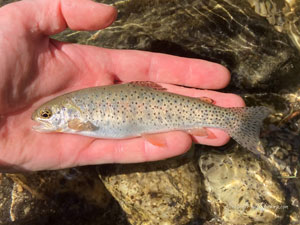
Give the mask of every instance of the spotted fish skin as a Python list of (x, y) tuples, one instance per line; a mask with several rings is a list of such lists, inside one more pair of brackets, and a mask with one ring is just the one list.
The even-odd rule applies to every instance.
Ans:
[[(164, 91), (162, 87), (152, 82), (132, 82), (132, 83), (95, 87), (75, 91), (58, 97), (46, 103), (37, 109), (33, 114), (32, 119), (42, 124), (35, 130), (42, 131), (56, 131), (68, 133), (72, 133), (99, 138), (121, 139), (140, 136), (144, 134), (149, 134), (177, 130), (184, 130), (186, 131), (206, 127), (219, 128), (224, 130), (241, 145), (256, 153), (259, 140), (259, 133), (262, 120), (269, 114), (269, 110), (265, 107), (224, 108), (205, 102), (198, 98), (194, 98), (171, 93)], [(50, 110), (52, 114), (50, 118), (41, 118), (41, 112), (44, 110)]]

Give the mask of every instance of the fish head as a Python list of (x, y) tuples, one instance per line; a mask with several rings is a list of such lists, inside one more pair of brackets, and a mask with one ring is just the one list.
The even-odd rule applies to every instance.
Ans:
[(37, 108), (33, 113), (31, 119), (39, 124), (37, 126), (33, 126), (33, 129), (40, 132), (60, 132), (64, 131), (67, 125), (69, 117), (67, 113), (71, 111), (68, 108), (68, 106), (61, 102), (54, 101), (50, 101)]

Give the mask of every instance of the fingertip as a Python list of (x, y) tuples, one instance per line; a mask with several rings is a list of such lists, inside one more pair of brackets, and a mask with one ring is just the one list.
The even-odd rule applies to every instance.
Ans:
[(216, 83), (216, 88), (214, 89), (222, 89), (224, 88), (230, 83), (231, 77), (230, 71), (225, 67), (219, 64), (216, 64), (217, 73), (215, 73), (219, 76), (221, 76), (222, 82), (218, 83)]
[(61, 10), (68, 27), (74, 30), (95, 30), (102, 29), (110, 25), (116, 19), (117, 11), (114, 7), (105, 4), (94, 2), (90, 0), (76, 0), (78, 1), (70, 0), (61, 0)]
[(230, 73), (228, 69), (222, 65), (217, 63), (202, 60), (198, 60), (197, 69), (196, 68), (194, 72), (199, 71), (193, 75), (198, 77), (199, 78), (195, 81), (198, 81), (197, 87), (203, 88), (206, 89), (220, 89), (224, 88), (229, 84), (231, 77)]
[(118, 12), (116, 8), (112, 6), (107, 5), (100, 3), (97, 4), (101, 4), (107, 7), (107, 18), (109, 18), (105, 21), (108, 23), (104, 24), (103, 25), (102, 29), (103, 28), (110, 26), (117, 18)]

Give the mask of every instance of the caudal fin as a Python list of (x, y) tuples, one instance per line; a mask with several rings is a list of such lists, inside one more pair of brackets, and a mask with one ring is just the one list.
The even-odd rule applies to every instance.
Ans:
[(259, 137), (260, 133), (260, 128), (264, 119), (270, 114), (270, 110), (266, 107), (261, 106), (259, 107), (251, 107), (235, 108), (231, 108), (236, 114), (236, 122), (237, 126), (232, 126), (227, 128), (229, 135), (241, 145), (254, 153), (258, 155), (264, 154), (264, 150), (260, 145), (260, 141)]

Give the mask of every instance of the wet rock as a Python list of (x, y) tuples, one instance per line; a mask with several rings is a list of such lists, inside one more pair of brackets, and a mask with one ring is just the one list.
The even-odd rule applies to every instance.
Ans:
[(158, 162), (140, 164), (124, 165), (109, 165), (99, 168), (100, 176), (106, 187), (120, 204), (123, 209), (127, 214), (129, 222), (136, 225), (141, 224), (145, 225), (149, 224), (153, 225), (158, 224), (172, 225), (181, 224), (186, 224), (189, 222), (197, 220), (200, 214), (200, 199), (201, 195), (200, 190), (201, 186), (201, 182), (196, 162), (191, 153), (180, 157)]
[(286, 33), (290, 38), (294, 45), (300, 50), (300, 6), (299, 1), (295, 0), (279, 0), (281, 1), (275, 0), (248, 0), (248, 1), (254, 9), (256, 13), (263, 17), (265, 17), (272, 26), (279, 32)]
[(199, 161), (199, 166), (204, 178), (204, 186), (207, 192), (207, 202), (214, 217), (218, 218), (227, 224), (255, 224), (259, 223), (268, 224), (281, 224), (289, 210), (285, 195), (280, 183), (273, 176), (266, 166), (263, 161), (258, 160), (249, 153), (242, 151), (238, 153), (221, 154), (213, 151), (206, 151), (201, 153)]
[(265, 122), (265, 125), (261, 134), (264, 139), (265, 149), (270, 158), (270, 162), (278, 171), (282, 177), (291, 177), (298, 173), (300, 166), (299, 162), (300, 156), (299, 150), (300, 146), (300, 92), (298, 88), (294, 89), (286, 85), (286, 93), (276, 94), (278, 93), (250, 94), (244, 94), (243, 97), (246, 101), (247, 104), (256, 105), (265, 105), (272, 109), (272, 113)]
[(18, 1), (20, 0), (0, 0), (0, 7), (6, 4)]
[(149, 2), (144, 0), (132, 0), (130, 1), (100, 1), (107, 3), (113, 3), (118, 9), (119, 13), (118, 20), (107, 29), (96, 32), (78, 32), (68, 31), (57, 37), (58, 39), (111, 48), (128, 49), (139, 49), (160, 52), (182, 56), (206, 59), (220, 63), (231, 70), (233, 78), (231, 86), (246, 89), (263, 89), (267, 87), (276, 90), (284, 78), (294, 73), (293, 69), (299, 60), (299, 56), (296, 48), (290, 45), (288, 33), (280, 32), (262, 16), (258, 15), (249, 2), (234, 0), (221, 0), (199, 1), (192, 0), (182, 1), (174, 0), (170, 1), (158, 0)]
[(290, 194), (291, 196), (291, 201), (290, 199), (291, 204), (290, 206), (291, 212), (289, 217), (290, 221), (290, 224), (293, 225), (300, 224), (300, 197), (299, 199), (300, 193), (300, 179), (298, 179), (295, 175), (294, 177), (286, 178), (285, 179), (285, 183), (288, 185)]
[(283, 85), (285, 89), (279, 93), (249, 94), (244, 94), (243, 97), (246, 101), (247, 104), (256, 105), (265, 105), (272, 109), (273, 112), (266, 121), (261, 136), (263, 137), (265, 149), (269, 158), (269, 162), (276, 171), (273, 171), (273, 175), (279, 179), (289, 197), (288, 202), (288, 218), (290, 218), (290, 224), (300, 224), (299, 214), (300, 210), (299, 206), (300, 192), (299, 172), (300, 170), (300, 151), (299, 153), (300, 145), (300, 88), (299, 80), (295, 75), (295, 79), (287, 79)]
[[(89, 225), (96, 224), (116, 224), (122, 220), (116, 215), (123, 215), (118, 205), (112, 201), (111, 195), (108, 193), (103, 184), (97, 177), (95, 170), (87, 168), (73, 169), (57, 171), (32, 173), (33, 174), (0, 174), (0, 225), (19, 224), (25, 225), (28, 224), (85, 224)], [(114, 207), (115, 213), (119, 211), (119, 213), (114, 215), (106, 211)], [(118, 224), (127, 224), (124, 215), (122, 217), (123, 223)]]

